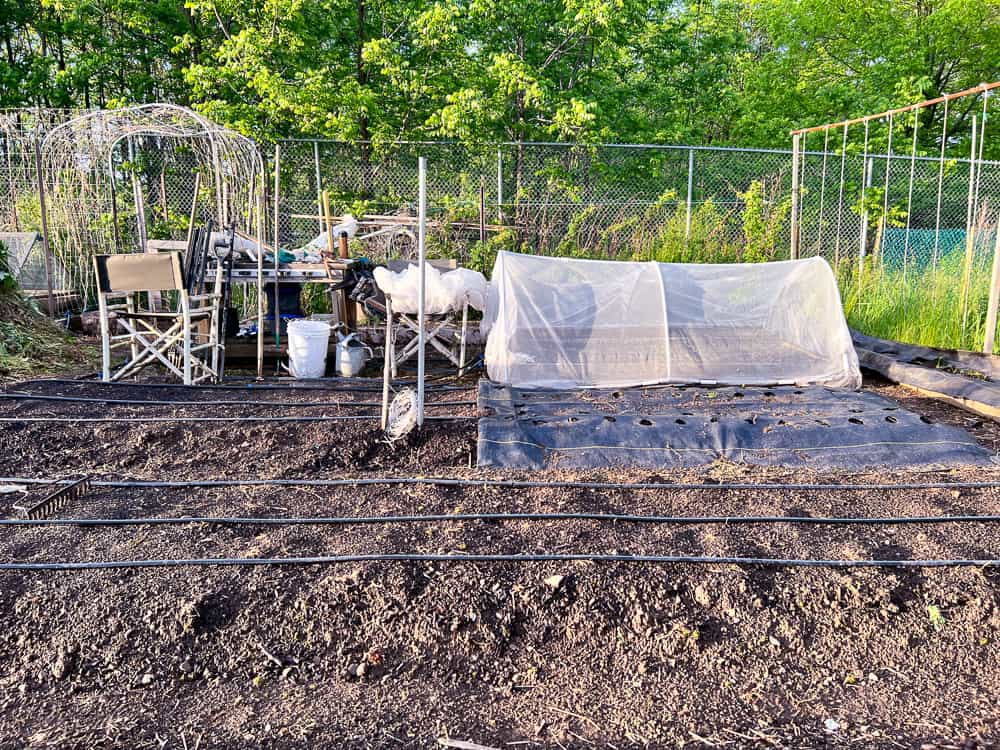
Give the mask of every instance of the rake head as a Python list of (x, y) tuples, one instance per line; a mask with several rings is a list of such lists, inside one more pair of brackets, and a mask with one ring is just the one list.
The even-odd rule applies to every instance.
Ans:
[(61, 509), (83, 496), (90, 488), (89, 477), (84, 477), (51, 492), (39, 501), (29, 506), (15, 506), (16, 509), (22, 511), (27, 519), (38, 519), (46, 517), (52, 513)]

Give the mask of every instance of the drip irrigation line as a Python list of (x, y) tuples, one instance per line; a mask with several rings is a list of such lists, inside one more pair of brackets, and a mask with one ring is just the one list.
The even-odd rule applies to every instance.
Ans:
[[(309, 390), (322, 391), (367, 392), (382, 392), (382, 384), (360, 385), (341, 387), (333, 385), (325, 385), (326, 382), (335, 383), (339, 381), (291, 381), (286, 386), (272, 382), (251, 382), (240, 385), (230, 384), (206, 384), (190, 385), (166, 383), (150, 383), (117, 381), (111, 382), (77, 379), (55, 378), (40, 378), (18, 382), (19, 386), (32, 385), (61, 384), (106, 387), (177, 389), (216, 390), (227, 390), (244, 391), (248, 390), (305, 391)], [(467, 386), (440, 384), (427, 386), (427, 390), (452, 391), (461, 391), (474, 390), (477, 386), (473, 384)], [(393, 381), (393, 387), (413, 387), (415, 382), (403, 381)], [(312, 382), (318, 385), (305, 385)]]
[(486, 512), (478, 513), (345, 517), (216, 517), (210, 516), (93, 518), (0, 519), (0, 527), (53, 527), (58, 526), (97, 527), (174, 526), (205, 524), (236, 526), (337, 526), (486, 521), (544, 521), (583, 520), (618, 523), (677, 525), (757, 525), (780, 524), (811, 525), (894, 525), (972, 523), (1000, 523), (1000, 515), (903, 516), (897, 517), (819, 517), (797, 516), (666, 516), (581, 512)]
[[(239, 400), (145, 400), (38, 394), (33, 394), (17, 391), (10, 391), (5, 393), (0, 393), (0, 399), (31, 401), (51, 401), (107, 404), (112, 405), (194, 406), (276, 406), (292, 408), (319, 407), (381, 407), (381, 401), (355, 401), (293, 402), (271, 401)], [(474, 406), (477, 402), (473, 400), (454, 401), (426, 402), (425, 406)]]
[[(231, 423), (235, 422), (278, 423), (353, 421), (379, 421), (379, 414), (369, 415), (291, 416), (250, 416), (216, 417), (155, 416), (145, 417), (0, 417), (0, 424), (9, 423), (110, 423), (133, 424), (164, 423)], [(428, 415), (425, 420), (442, 421), (473, 420), (480, 418), (474, 415)]]
[(67, 571), (183, 567), (238, 566), (301, 566), (372, 562), (568, 562), (580, 561), (591, 562), (720, 565), (783, 567), (846, 568), (909, 568), (988, 567), (1000, 565), (1000, 559), (820, 559), (745, 557), (643, 555), (590, 553), (467, 554), (380, 553), (368, 554), (273, 558), (197, 558), (62, 562), (52, 561), (0, 563), (0, 571)]
[[(924, 482), (875, 484), (829, 483), (684, 483), (650, 482), (623, 483), (618, 482), (509, 480), (418, 477), (361, 477), (335, 479), (285, 478), (196, 479), (190, 480), (91, 480), (91, 486), (114, 488), (173, 488), (251, 486), (293, 486), (312, 487), (418, 485), (471, 487), (482, 488), (493, 487), (522, 489), (541, 488), (566, 488), (608, 490), (744, 491), (877, 491), (951, 489), (1000, 489), (1000, 481)], [(8, 484), (45, 485), (68, 483), (77, 479), (50, 478), (0, 477), (0, 482)]]

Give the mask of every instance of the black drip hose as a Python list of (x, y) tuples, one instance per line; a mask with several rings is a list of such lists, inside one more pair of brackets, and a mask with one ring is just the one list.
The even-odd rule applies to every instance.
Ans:
[(379, 553), (369, 554), (275, 558), (194, 558), (103, 561), (0, 563), (0, 570), (13, 571), (67, 571), (183, 567), (238, 566), (285, 566), (326, 565), (368, 562), (570, 562), (574, 561), (601, 562), (674, 564), (701, 564), (783, 567), (850, 568), (903, 568), (990, 567), (1000, 564), (1000, 559), (865, 559), (861, 560), (839, 559), (795, 559), (749, 557), (673, 556), (589, 553), (477, 554)]
[[(121, 381), (107, 382), (96, 380), (57, 378), (37, 378), (18, 382), (18, 386), (30, 385), (63, 384), (104, 387), (127, 387), (172, 389), (225, 390), (245, 391), (250, 390), (301, 391), (305, 390), (382, 393), (382, 385), (361, 386), (357, 385), (353, 386), (337, 387), (338, 380), (292, 381), (285, 385), (269, 382), (252, 382), (241, 385), (229, 384), (205, 384), (191, 385), (164, 383), (125, 382)], [(477, 389), (475, 384), (465, 386), (441, 384), (427, 384), (424, 389), (428, 391), (464, 391)], [(394, 381), (391, 386), (398, 387), (415, 386), (415, 382)], [(318, 383), (315, 385), (306, 385), (306, 383)]]
[(227, 517), (203, 516), (118, 518), (0, 519), (0, 527), (47, 527), (60, 526), (95, 527), (162, 526), (201, 524), (279, 526), (306, 525), (373, 525), (380, 524), (491, 521), (538, 521), (587, 520), (605, 522), (640, 523), (674, 525), (702, 525), (719, 524), (732, 525), (789, 524), (818, 525), (888, 525), (966, 523), (1000, 523), (1000, 515), (970, 515), (871, 517), (753, 516), (666, 516), (581, 512), (554, 512), (498, 513), (475, 513), (345, 517)]
[[(284, 408), (325, 407), (381, 407), (382, 401), (352, 401), (294, 402), (241, 400), (150, 400), (114, 399), (110, 398), (33, 394), (16, 391), (0, 393), (0, 400), (79, 402), (80, 403), (96, 403), (112, 405), (194, 406), (276, 406)], [(447, 406), (475, 406), (477, 401), (471, 400), (463, 401), (426, 401), (424, 407)]]
[[(512, 480), (417, 477), (363, 477), (336, 479), (280, 478), (207, 479), (167, 481), (163, 480), (91, 480), (90, 485), (98, 487), (123, 488), (172, 488), (250, 486), (290, 486), (315, 487), (417, 485), (473, 487), (496, 487), (521, 489), (542, 488), (567, 488), (605, 490), (741, 491), (879, 491), (945, 489), (1000, 489), (1000, 481), (985, 481), (865, 484), (835, 483), (828, 484), (808, 483), (690, 483), (646, 482), (627, 483), (613, 482)], [(11, 484), (43, 485), (67, 483), (77, 479), (8, 477), (0, 477), (0, 482)]]
[[(303, 422), (327, 422), (361, 420), (378, 421), (380, 417), (376, 414), (372, 415), (295, 416), (245, 416), (223, 417), (166, 416), (132, 417), (0, 417), (0, 424), (9, 423), (111, 423), (134, 424), (161, 423), (217, 423), (250, 422), (262, 423)], [(440, 421), (473, 420), (480, 418), (475, 415), (425, 415), (425, 421)]]

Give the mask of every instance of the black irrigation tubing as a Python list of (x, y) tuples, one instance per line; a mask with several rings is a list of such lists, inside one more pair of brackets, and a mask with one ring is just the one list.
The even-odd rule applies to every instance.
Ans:
[(380, 553), (368, 554), (273, 558), (198, 558), (57, 562), (0, 562), (0, 571), (61, 571), (185, 567), (231, 566), (300, 566), (371, 562), (572, 562), (576, 561), (622, 563), (695, 564), (782, 567), (851, 568), (905, 568), (988, 567), (1000, 565), (1000, 559), (820, 559), (745, 557), (643, 555), (590, 553), (469, 554)]
[[(382, 392), (382, 385), (374, 383), (370, 386), (360, 385), (350, 385), (346, 387), (338, 387), (324, 384), (328, 382), (334, 384), (340, 381), (291, 381), (286, 386), (270, 382), (249, 382), (243, 385), (211, 384), (186, 385), (182, 384), (162, 383), (127, 382), (119, 381), (109, 382), (78, 379), (54, 378), (41, 378), (17, 382), (19, 386), (27, 385), (62, 384), (105, 387), (130, 387), (172, 389), (225, 390), (245, 391), (250, 390), (305, 391)], [(478, 386), (471, 384), (466, 386), (441, 384), (427, 384), (424, 390), (453, 391), (473, 390)], [(402, 387), (415, 386), (416, 382), (393, 381), (393, 387)], [(316, 385), (307, 385), (307, 383), (316, 383)]]
[[(39, 394), (33, 394), (16, 391), (0, 392), (0, 399), (27, 401), (51, 401), (107, 404), (112, 405), (194, 406), (276, 406), (294, 408), (317, 407), (381, 407), (382, 401), (355, 401), (294, 402), (274, 401), (234, 400), (227, 401), (214, 399), (204, 400), (142, 400)], [(438, 406), (472, 406), (477, 404), (474, 400), (455, 401), (425, 402), (425, 407)]]
[[(360, 420), (378, 421), (380, 417), (375, 414), (371, 415), (290, 416), (245, 416), (223, 417), (152, 416), (146, 417), (0, 417), (0, 424), (11, 423), (100, 423), (142, 424), (157, 423), (227, 423), (240, 422), (273, 423), (324, 422)], [(428, 421), (450, 421), (479, 419), (474, 415), (427, 415), (423, 418)]]
[(344, 517), (221, 517), (199, 516), (167, 517), (6, 519), (0, 519), (0, 527), (51, 527), (55, 526), (98, 527), (170, 526), (202, 524), (237, 526), (337, 526), (486, 521), (538, 521), (587, 520), (600, 522), (675, 525), (765, 525), (769, 524), (824, 525), (887, 525), (977, 523), (1000, 523), (1000, 515), (909, 516), (893, 517), (818, 517), (796, 516), (661, 516), (584, 512), (484, 512), (476, 513)]
[[(946, 489), (1000, 489), (1000, 481), (980, 481), (866, 484), (834, 483), (686, 483), (651, 482), (623, 483), (619, 482), (555, 481), (413, 477), (361, 477), (336, 479), (279, 478), (204, 479), (184, 480), (91, 480), (90, 486), (116, 488), (172, 488), (250, 486), (294, 486), (311, 487), (417, 485), (473, 487), (497, 487), (522, 489), (541, 488), (564, 488), (610, 490), (745, 491), (880, 491)], [(0, 481), (9, 484), (46, 485), (72, 482), (77, 479), (49, 478), (0, 477)]]

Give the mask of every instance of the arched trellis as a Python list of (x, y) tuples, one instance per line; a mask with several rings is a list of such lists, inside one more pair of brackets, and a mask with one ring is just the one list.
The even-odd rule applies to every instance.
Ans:
[[(149, 238), (183, 239), (195, 222), (211, 219), (218, 229), (231, 225), (257, 238), (257, 265), (263, 264), (260, 245), (264, 232), (264, 161), (254, 141), (219, 125), (192, 110), (177, 105), (160, 103), (88, 112), (52, 128), (41, 141), (37, 157), (44, 249), (47, 258), (66, 270), (67, 282), (85, 306), (93, 291), (92, 256), (99, 254), (147, 251)], [(258, 331), (258, 369), (263, 341), (262, 273), (258, 273), (256, 304)], [(244, 299), (245, 312), (252, 302)]]

